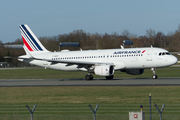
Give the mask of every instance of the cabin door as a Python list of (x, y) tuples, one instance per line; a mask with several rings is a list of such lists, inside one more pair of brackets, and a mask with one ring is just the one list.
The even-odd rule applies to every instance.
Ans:
[(147, 61), (152, 61), (152, 57), (153, 49), (149, 49), (147, 52)]

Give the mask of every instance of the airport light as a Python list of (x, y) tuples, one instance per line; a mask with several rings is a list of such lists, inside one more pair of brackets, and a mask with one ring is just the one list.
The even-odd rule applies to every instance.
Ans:
[(141, 105), (140, 107), (141, 113), (143, 109), (143, 105)]

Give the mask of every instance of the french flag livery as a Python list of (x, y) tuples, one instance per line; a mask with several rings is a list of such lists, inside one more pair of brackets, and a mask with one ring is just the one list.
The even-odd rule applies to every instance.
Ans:
[(45, 47), (40, 43), (38, 39), (27, 25), (21, 25), (19, 26), (20, 28), (21, 34), (23, 41), (24, 45), (28, 50), (29, 52), (40, 51), (47, 51)]
[(143, 53), (147, 50), (143, 50), (143, 52), (141, 53)]

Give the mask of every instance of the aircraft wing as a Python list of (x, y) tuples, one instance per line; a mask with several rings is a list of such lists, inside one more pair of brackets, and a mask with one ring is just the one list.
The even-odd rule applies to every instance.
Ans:
[(105, 64), (108, 65), (115, 65), (113, 63), (103, 62), (94, 62), (86, 61), (88, 62), (84, 61), (71, 61), (65, 60), (67, 61), (63, 60), (57, 60), (43, 59), (38, 59), (41, 60), (50, 62), (59, 63), (65, 63), (70, 64), (83, 65), (92, 65), (90, 66), (95, 65)]
[(124, 63), (119, 62), (121, 61), (116, 62), (118, 61), (114, 62), (106, 62), (108, 61), (104, 62), (94, 61), (95, 62), (87, 61), (80, 61), (64, 60), (56, 60), (48, 59), (36, 58), (32, 57), (34, 58), (29, 57), (31, 58), (26, 58), (29, 56), (24, 55), (26, 56), (21, 56), (17, 59), (24, 59), (39, 60), (44, 61), (51, 62), (51, 64), (63, 63), (67, 64), (67, 66), (75, 65), (79, 65), (77, 66), (82, 68), (83, 67), (87, 69), (93, 66), (99, 66), (108, 65), (116, 67), (114, 68), (121, 70), (119, 69), (124, 69), (125, 67)]
[(86, 61), (88, 62), (84, 61), (74, 61), (70, 60), (72, 61), (68, 60), (56, 60), (48, 59), (36, 58), (32, 57), (34, 58), (29, 58), (29, 57), (25, 55), (24, 57), (24, 55), (17, 58), (20, 59), (30, 59), (34, 60), (32, 59), (36, 60), (40, 60), (49, 62), (53, 62), (54, 64), (57, 63), (63, 63), (70, 64), (74, 65), (72, 64), (77, 65), (89, 65), (87, 66), (98, 65), (104, 64), (109, 65), (115, 65), (113, 63), (103, 62), (94, 62)]

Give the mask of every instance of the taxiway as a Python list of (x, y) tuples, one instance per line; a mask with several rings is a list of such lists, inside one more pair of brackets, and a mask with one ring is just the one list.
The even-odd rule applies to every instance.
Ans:
[(22, 87), (39, 86), (165, 86), (176, 85), (180, 85), (180, 78), (160, 78), (156, 79), (146, 78), (121, 78), (117, 79), (117, 78), (112, 80), (100, 79), (96, 79), (95, 77), (95, 79), (91, 81), (87, 81), (83, 79), (8, 79), (0, 80), (0, 87)]

